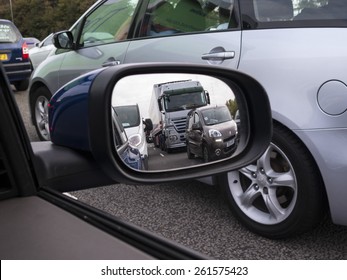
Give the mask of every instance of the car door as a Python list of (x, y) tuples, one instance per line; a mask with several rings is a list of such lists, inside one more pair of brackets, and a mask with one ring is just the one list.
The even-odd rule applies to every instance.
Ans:
[(76, 43), (76, 49), (65, 53), (60, 59), (59, 82), (59, 87), (81, 74), (94, 69), (101, 67), (116, 65), (124, 62), (125, 53), (129, 43), (127, 39), (128, 31), (135, 16), (136, 12), (142, 1), (136, 0), (130, 1), (124, 0), (108, 0), (95, 7), (77, 22), (71, 30), (74, 36)]
[(215, 64), (231, 68), (237, 68), (240, 55), (240, 48), (241, 36), (240, 25), (238, 20), (237, 5), (236, 1), (232, 0), (225, 1), (215, 0), (204, 0), (202, 5), (195, 0), (181, 0), (176, 4), (166, 1), (149, 0), (147, 6), (141, 25), (138, 29), (136, 35), (141, 40), (134, 40), (130, 43), (125, 60), (126, 63), (135, 62), (187, 62), (209, 64)]

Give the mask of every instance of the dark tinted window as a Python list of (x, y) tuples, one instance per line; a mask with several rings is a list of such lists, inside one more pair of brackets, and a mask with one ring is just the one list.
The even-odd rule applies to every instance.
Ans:
[(204, 0), (200, 1), (196, 0), (162, 1), (154, 0), (150, 0), (140, 32), (140, 36), (144, 37), (149, 36), (163, 36), (184, 33), (222, 30), (237, 27), (237, 21), (235, 17), (235, 11), (234, 0)]
[(347, 26), (347, 1), (343, 0), (251, 0), (249, 1), (241, 1), (241, 8), (243, 15), (243, 27), (247, 29), (260, 28), (293, 27), (318, 26)]

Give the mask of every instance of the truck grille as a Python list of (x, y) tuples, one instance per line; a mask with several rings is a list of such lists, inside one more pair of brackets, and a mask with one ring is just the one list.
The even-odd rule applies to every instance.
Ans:
[(185, 133), (186, 125), (186, 117), (180, 117), (182, 118), (178, 118), (172, 119), (172, 121), (174, 124), (174, 126), (177, 132), (180, 133)]

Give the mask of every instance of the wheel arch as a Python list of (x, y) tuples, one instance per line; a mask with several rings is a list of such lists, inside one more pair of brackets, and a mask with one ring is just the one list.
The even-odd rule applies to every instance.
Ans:
[(299, 142), (304, 150), (305, 150), (307, 155), (310, 159), (319, 176), (319, 180), (321, 183), (321, 185), (316, 187), (320, 187), (323, 194), (324, 206), (328, 208), (329, 208), (329, 202), (327, 194), (326, 187), (322, 174), (322, 173), (313, 154), (306, 143), (294, 132), (296, 131), (291, 129), (286, 126), (286, 125), (275, 119), (273, 119), (273, 124), (274, 128), (286, 130), (289, 134)]

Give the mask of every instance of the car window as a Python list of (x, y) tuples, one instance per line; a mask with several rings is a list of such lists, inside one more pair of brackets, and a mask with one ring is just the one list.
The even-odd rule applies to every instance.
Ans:
[(10, 24), (3, 22), (1, 22), (0, 25), (0, 42), (13, 43), (19, 40), (20, 36), (18, 33), (18, 31)]
[(128, 106), (118, 106), (114, 107), (115, 111), (116, 111), (119, 118), (124, 128), (140, 126), (140, 119), (139, 110), (137, 105), (130, 105)]
[(245, 27), (263, 28), (266, 27), (272, 28), (276, 26), (280, 26), (297, 27), (310, 25), (315, 26), (346, 25), (346, 22), (339, 21), (342, 19), (347, 19), (347, 1), (341, 0), (252, 0), (253, 4), (253, 10), (249, 13), (255, 22), (249, 21), (250, 25)]
[(310, 3), (303, 5), (306, 1), (300, 0), (298, 4), (302, 4), (294, 6), (296, 10), (296, 15), (294, 20), (308, 20), (323, 19), (321, 20), (347, 19), (347, 1), (343, 0), (332, 0), (326, 1), (328, 0), (315, 1), (317, 3), (312, 3), (314, 1), (309, 1)]
[(208, 125), (212, 125), (221, 123), (229, 121), (233, 120), (232, 119), (230, 113), (230, 112), (227, 107), (219, 108), (216, 107), (211, 109), (202, 111), (202, 116), (205, 124)]
[(108, 0), (87, 16), (85, 21), (79, 42), (80, 46), (86, 47), (126, 40), (134, 12), (139, 2), (138, 0)]
[(53, 43), (53, 34), (50, 34), (49, 36), (45, 38), (42, 44), (42, 46), (46, 46), (54, 44)]
[(207, 31), (213, 31), (227, 29), (237, 27), (237, 22), (235, 18), (234, 7), (234, 0), (214, 0), (204, 1), (190, 0), (166, 1), (150, 0), (143, 21), (140, 33), (140, 37), (162, 36), (185, 33)]

